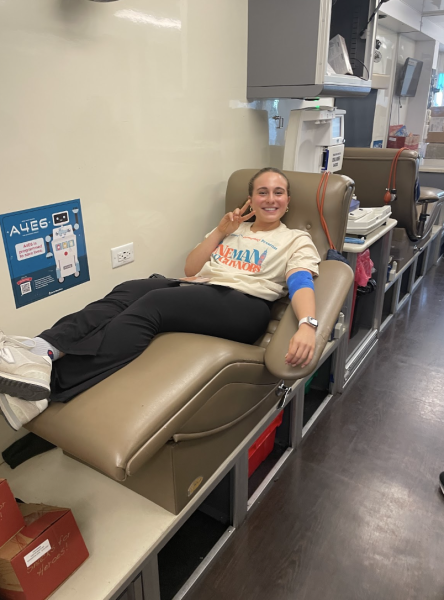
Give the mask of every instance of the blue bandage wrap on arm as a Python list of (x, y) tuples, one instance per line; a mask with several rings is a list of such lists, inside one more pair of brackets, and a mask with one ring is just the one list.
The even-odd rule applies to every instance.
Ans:
[(292, 299), (295, 293), (300, 289), (305, 288), (311, 288), (314, 292), (314, 284), (312, 275), (307, 271), (297, 271), (290, 276), (287, 281), (288, 290), (290, 299)]

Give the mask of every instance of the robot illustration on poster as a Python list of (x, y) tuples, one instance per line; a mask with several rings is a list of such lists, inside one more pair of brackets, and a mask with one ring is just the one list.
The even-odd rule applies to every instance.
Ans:
[[(52, 235), (46, 236), (45, 240), (48, 251), (46, 255), (47, 258), (54, 256), (56, 267), (56, 276), (60, 284), (63, 283), (66, 276), (73, 275), (78, 278), (80, 274), (80, 265), (78, 260), (76, 236), (74, 230), (79, 228), (78, 217), (78, 209), (72, 209), (76, 219), (74, 227), (69, 224), (69, 212), (65, 211), (52, 214), (54, 228)], [(52, 253), (48, 248), (51, 243)]]

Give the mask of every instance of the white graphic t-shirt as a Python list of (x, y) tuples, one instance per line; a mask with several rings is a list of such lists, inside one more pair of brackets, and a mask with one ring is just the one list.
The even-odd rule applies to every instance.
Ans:
[(253, 233), (251, 229), (252, 223), (242, 223), (234, 233), (224, 238), (214, 251), (197, 276), (210, 279), (209, 284), (227, 286), (248, 294), (272, 301), (284, 296), (287, 292), (286, 281), (286, 274), (289, 270), (300, 268), (310, 270), (317, 276), (320, 258), (316, 248), (309, 234), (299, 230), (290, 230), (282, 222), (277, 229)]

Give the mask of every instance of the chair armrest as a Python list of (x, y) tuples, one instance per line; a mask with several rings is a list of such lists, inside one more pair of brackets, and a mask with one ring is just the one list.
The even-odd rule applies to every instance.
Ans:
[(420, 191), (420, 197), (417, 202), (417, 204), (426, 204), (444, 200), (444, 190), (438, 189), (439, 188), (425, 187), (421, 186)]
[(294, 380), (303, 378), (312, 373), (317, 367), (318, 362), (325, 348), (354, 278), (352, 269), (347, 264), (331, 260), (329, 261), (322, 261), (319, 267), (319, 276), (314, 279), (316, 303), (316, 317), (319, 323), (316, 333), (316, 344), (313, 359), (305, 368), (299, 367), (294, 368), (285, 363), (285, 356), (288, 351), (290, 341), (298, 328), (298, 321), (290, 304), (280, 322), (265, 352), (265, 363), (268, 370), (275, 376), (285, 380)]

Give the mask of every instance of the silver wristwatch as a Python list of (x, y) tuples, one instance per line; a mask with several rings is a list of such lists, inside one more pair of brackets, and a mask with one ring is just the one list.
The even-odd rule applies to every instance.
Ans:
[(308, 317), (302, 318), (299, 322), (299, 326), (302, 324), (306, 323), (313, 327), (315, 329), (317, 329), (318, 325), (318, 321), (314, 318), (309, 316)]

